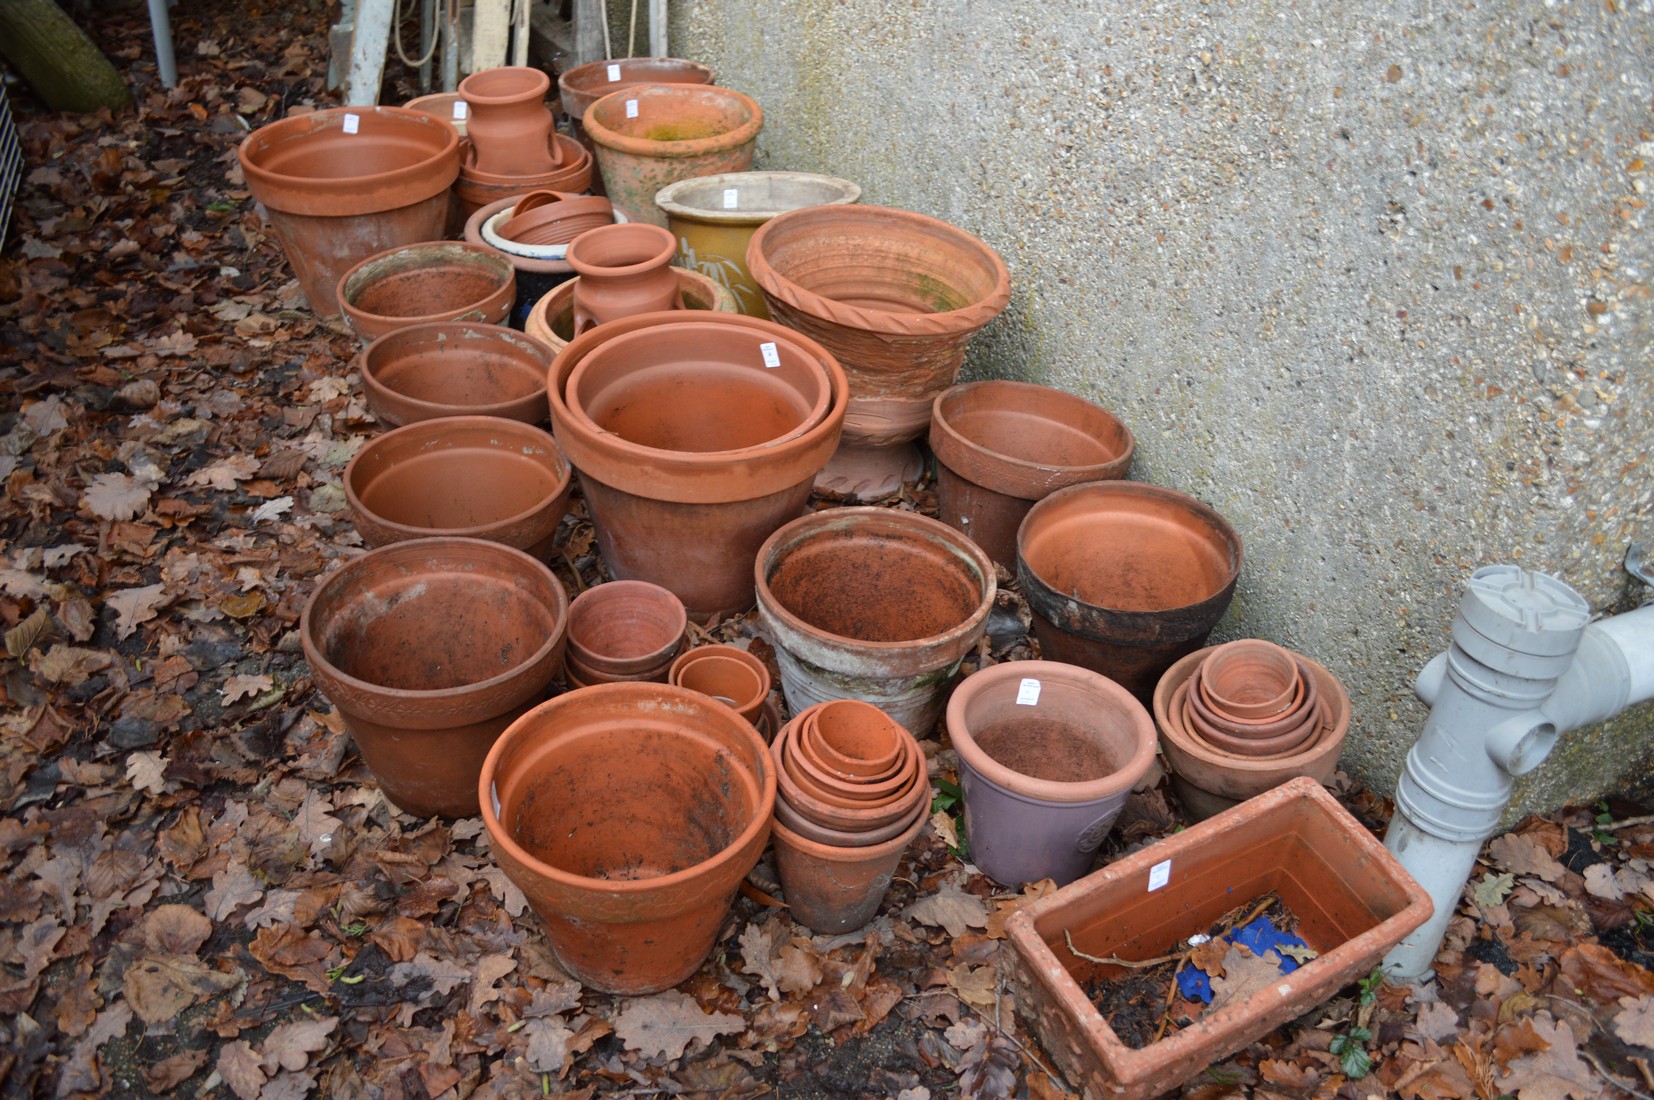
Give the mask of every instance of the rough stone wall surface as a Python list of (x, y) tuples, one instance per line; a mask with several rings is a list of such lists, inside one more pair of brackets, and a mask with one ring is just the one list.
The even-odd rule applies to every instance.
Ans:
[[(827, 172), (856, 180), (868, 201), (928, 212), (975, 232), (999, 250), (1013, 272), (1013, 305), (974, 345), (964, 376), (1025, 378), (1088, 396), (1124, 418), (1139, 438), (1134, 477), (1182, 489), (1217, 507), (1243, 535), (1247, 557), (1235, 605), (1215, 637), (1264, 636), (1319, 658), (1349, 685), (1356, 710), (1345, 769), (1389, 791), (1426, 714), (1409, 689), (1420, 666), (1442, 647), (1467, 574), (1482, 564), (1512, 561), (1563, 577), (1599, 611), (1625, 610), (1641, 595), (1619, 566), (1632, 539), (1654, 540), (1654, 381), (1647, 195), (1654, 176), (1654, 9), (1647, 0), (1359, 3), (1271, 0), (1028, 3), (1010, 0), (682, 0), (673, 6), (673, 52), (712, 63), (720, 83), (752, 94), (767, 111), (757, 167)], [(1517, 808), (1539, 809), (1624, 788), (1654, 759), (1654, 716), (1645, 705), (1610, 725), (1573, 734), (1521, 790)]]

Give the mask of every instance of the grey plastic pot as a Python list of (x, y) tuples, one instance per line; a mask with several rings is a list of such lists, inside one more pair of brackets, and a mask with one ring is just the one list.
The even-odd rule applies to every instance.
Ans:
[(1075, 666), (1045, 661), (1021, 661), (990, 666), (970, 676), (955, 690), (947, 709), (947, 729), (957, 754), (970, 859), (993, 880), (1009, 885), (1049, 878), (1063, 886), (1084, 874), (1135, 785), (1145, 777), (1156, 755), (1155, 726), (1147, 710), (1125, 688), (1101, 675)]

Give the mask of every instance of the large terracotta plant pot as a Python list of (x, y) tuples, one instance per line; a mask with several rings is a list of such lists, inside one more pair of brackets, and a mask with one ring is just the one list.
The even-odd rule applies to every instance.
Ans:
[(1017, 530), (1033, 503), (1070, 484), (1127, 477), (1134, 452), (1134, 435), (1117, 417), (1089, 401), (1049, 387), (1014, 381), (981, 381), (953, 386), (935, 397), (929, 431), (929, 444), (936, 458), (938, 517), (970, 536), (997, 563), (1014, 572)]
[(739, 884), (756, 863), (769, 836), (777, 782), (765, 746), (753, 728), (728, 707), (684, 688), (659, 684), (610, 684), (569, 692), (527, 713), (503, 734), (483, 766), (478, 789), (495, 859), (537, 913), (560, 965), (585, 985), (608, 992), (640, 995), (672, 987), (692, 975), (710, 951)]
[(359, 360), (368, 405), (382, 421), (393, 426), (441, 417), (471, 415), (504, 417), (532, 424), (542, 423), (548, 414), (544, 398), (544, 373), (552, 351), (532, 338), (498, 325), (457, 321), (414, 325), (385, 334), (364, 348)]
[[(1390, 948), (1430, 917), (1431, 899), (1369, 832), (1313, 781), (1300, 779), (1139, 850), (1033, 903), (1010, 918), (1004, 964), (1022, 1014), (1071, 1085), (1087, 1096), (1145, 1100), (1166, 1093), (1276, 1028), (1310, 1011), (1368, 973)], [(1097, 958), (1145, 959), (1172, 952), (1191, 935), (1204, 934), (1230, 910), (1272, 891), (1298, 920), (1296, 932), (1317, 954), (1292, 972), (1221, 1007), (1206, 1010), (1193, 1024), (1137, 1050), (1122, 1041), (1082, 988), (1094, 979), (1114, 980), (1134, 972), (1081, 959), (1066, 944)]]
[(521, 551), (497, 543), (465, 538), (429, 538), (396, 543), (373, 550), (321, 578), (301, 614), (300, 639), (317, 688), (340, 710), (367, 765), (392, 803), (415, 815), (471, 816), (478, 812), (476, 786), (485, 755), (509, 723), (542, 698), (561, 667), (569, 606), (562, 586), (545, 565)]
[(349, 270), (339, 281), (337, 297), (349, 327), (366, 343), (390, 331), (413, 324), (462, 320), (496, 324), (505, 320), (516, 296), (516, 278), (509, 260), (492, 249), (460, 242), (432, 241), (395, 248), (366, 259)]
[[(824, 348), (784, 327), (735, 314), (678, 311), (634, 316), (606, 323), (576, 338), (559, 353), (546, 380), (555, 435), (577, 470), (602, 555), (615, 577), (648, 580), (674, 591), (697, 618), (746, 610), (754, 600), (751, 564), (763, 539), (804, 508), (815, 476), (835, 448), (848, 397), (843, 372)], [(588, 360), (634, 332), (645, 340), (627, 342), (632, 352), (657, 343), (661, 351), (640, 361), (639, 386), (655, 395), (634, 417), (576, 408), (579, 398), (569, 393), (572, 375)], [(822, 418), (806, 426), (803, 422), (823, 391), (829, 396)], [(617, 393), (594, 368), (589, 394)], [(765, 367), (766, 344), (782, 365)], [(803, 380), (801, 389), (785, 381), (790, 374)]]
[(712, 278), (733, 294), (742, 313), (763, 318), (770, 317), (763, 295), (747, 267), (747, 248), (758, 227), (781, 213), (809, 206), (850, 204), (859, 201), (861, 187), (842, 178), (808, 173), (771, 171), (728, 173), (682, 180), (660, 190), (654, 198), (677, 242), (677, 264)]
[(1162, 673), (1177, 659), (1201, 646), (1230, 603), (1241, 566), (1241, 539), (1219, 513), (1184, 493), (1145, 483), (1109, 481), (1086, 483), (1059, 490), (1032, 506), (1021, 525), (1017, 544), (1017, 577), (1034, 617), (1034, 632), (1044, 658), (1089, 668), (1112, 678), (1146, 703)]
[(583, 120), (587, 109), (600, 98), (613, 92), (645, 84), (713, 84), (714, 72), (709, 66), (694, 61), (665, 57), (634, 57), (590, 62), (573, 68), (558, 77), (561, 110), (570, 120), (575, 138), (590, 149), (590, 142), (584, 131)]
[(522, 549), (541, 561), (550, 553), (572, 492), (572, 470), (551, 436), (538, 428), (507, 418), (466, 416), (423, 420), (381, 434), (364, 445), (347, 465), (343, 480), (347, 500), (364, 541), (370, 546), (436, 535), (450, 535), (486, 539)]
[[(557, 285), (533, 304), (526, 314), (523, 327), (527, 334), (543, 342), (555, 352), (561, 350), (574, 336), (574, 293), (579, 280), (575, 278)], [(683, 309), (731, 313), (738, 312), (734, 297), (729, 291), (706, 276), (680, 267), (672, 267)]]
[(1155, 760), (1155, 727), (1145, 707), (1116, 682), (1083, 668), (1047, 661), (1017, 661), (990, 666), (966, 678), (949, 699), (946, 728), (958, 754), (965, 827), (971, 859), (989, 877), (1008, 886), (1051, 877), (1060, 887), (1084, 874), (1135, 785), (1142, 781)]
[(574, 327), (577, 334), (606, 321), (636, 314), (681, 309), (682, 300), (671, 264), (676, 243), (669, 232), (658, 226), (639, 224), (598, 226), (570, 242), (565, 256), (577, 276), (573, 291)]
[(819, 482), (819, 487), (842, 497), (879, 500), (919, 477), (923, 465), (913, 441), (926, 433), (934, 396), (954, 382), (970, 339), (1005, 308), (1010, 296), (1009, 272), (995, 251), (975, 236), (933, 217), (885, 207), (844, 205), (812, 207), (781, 214), (757, 229), (748, 248), (748, 266), (774, 318), (817, 339), (839, 359), (851, 381), (852, 398), (842, 448)]
[(313, 311), (328, 318), (339, 314), (335, 290), (342, 274), (363, 259), (397, 246), (442, 238), (448, 215), (448, 190), (460, 168), (459, 136), (449, 124), (419, 111), (373, 106), (329, 109), (288, 117), (259, 128), (241, 142), (237, 154), (250, 192), (262, 206)]
[(651, 84), (614, 91), (593, 103), (584, 114), (583, 126), (593, 148), (607, 195), (633, 221), (644, 221), (665, 228), (666, 218), (653, 201), (658, 190), (681, 179), (749, 169), (764, 115), (756, 102), (741, 93), (709, 85)]
[(559, 151), (551, 141), (554, 119), (545, 101), (551, 78), (543, 71), (525, 66), (503, 66), (474, 72), (459, 82), (458, 93), (469, 107), (467, 136), (474, 151), (473, 167), (478, 171), (503, 176), (531, 176), (549, 173), (562, 165)]
[(918, 737), (930, 734), (941, 706), (943, 689), (984, 631), (997, 588), (993, 564), (980, 549), (953, 528), (916, 514), (871, 507), (829, 509), (802, 517), (777, 530), (758, 551), (755, 564), (759, 622), (775, 646), (786, 700), (795, 713), (824, 700), (854, 698), (877, 706)]

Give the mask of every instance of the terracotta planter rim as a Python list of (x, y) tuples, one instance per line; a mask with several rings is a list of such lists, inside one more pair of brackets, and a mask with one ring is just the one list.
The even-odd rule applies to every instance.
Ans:
[[(587, 100), (587, 105), (611, 91), (644, 83), (692, 83), (713, 84), (715, 70), (703, 63), (687, 59), (659, 56), (650, 56), (591, 61), (571, 68), (559, 75), (557, 83), (561, 97), (573, 92), (577, 98)], [(702, 81), (668, 80), (645, 77), (630, 77), (626, 75), (628, 69), (666, 69), (679, 68), (705, 77)], [(620, 83), (607, 80), (607, 67), (612, 64), (620, 65), (622, 74)], [(569, 111), (565, 103), (564, 110), (579, 122), (585, 111)], [(599, 74), (604, 75), (602, 80), (588, 79)], [(609, 84), (617, 84), (617, 88), (605, 89)]]
[[(376, 328), (455, 320), (474, 320), (490, 323), (490, 313), (502, 318), (510, 307), (510, 297), (515, 287), (515, 268), (493, 248), (461, 241), (431, 241), (395, 247), (366, 258), (347, 270), (338, 283), (337, 296), (341, 309), (354, 330), (360, 325)], [(484, 297), (440, 313), (408, 316), (370, 313), (356, 306), (355, 299), (377, 279), (404, 270), (401, 261), (409, 268), (422, 266), (441, 267), (468, 265), (488, 271), (496, 277), (496, 284)], [(495, 307), (497, 298), (503, 308)]]
[(844, 205), (858, 202), (862, 189), (852, 181), (834, 176), (803, 172), (781, 171), (747, 171), (693, 177), (675, 182), (660, 189), (656, 195), (656, 204), (669, 216), (705, 224), (742, 226), (764, 222), (798, 206), (769, 209), (752, 208), (731, 210), (694, 204), (700, 193), (721, 193), (724, 189), (746, 183), (782, 179), (818, 186), (826, 197), (810, 205)]
[(462, 235), (464, 240), (490, 247), (509, 257), (513, 266), (519, 273), (565, 275), (573, 271), (562, 258), (566, 246), (518, 246), (499, 237), (493, 228), (509, 219), (511, 209), (521, 196), (512, 195), (483, 204), (468, 217)]
[[(554, 355), (569, 342), (557, 334), (555, 323), (565, 311), (572, 331), (574, 283), (579, 279), (575, 276), (558, 284), (537, 300), (530, 308), (524, 331), (553, 348)], [(734, 299), (728, 290), (707, 276), (685, 268), (673, 267), (673, 271), (678, 280), (680, 293), (685, 301), (685, 312), (691, 309), (700, 312), (736, 313)], [(707, 305), (692, 307), (688, 304), (692, 299)], [(539, 330), (549, 333), (556, 343), (552, 343)]]
[[(397, 209), (440, 195), (454, 182), (459, 170), (459, 135), (451, 124), (422, 111), (386, 106), (330, 108), (283, 118), (252, 131), (237, 147), (238, 159), (255, 198), (269, 208), (295, 214), (330, 216), (353, 216)], [(419, 138), (426, 155), (412, 162), (384, 171), (332, 176), (304, 176), (278, 172), (261, 164), (275, 148), (297, 141), (316, 140), (346, 141), (358, 136), (345, 134), (346, 117), (356, 116), (359, 135), (382, 129)]]
[[(456, 334), (481, 332), (482, 337), (503, 341), (538, 357), (543, 362), (550, 359), (553, 353), (543, 342), (505, 326), (468, 321), (444, 321), (410, 325), (389, 332), (368, 344), (360, 354), (359, 365), (365, 391), (390, 394), (395, 402), (431, 414), (420, 419), (433, 419), (454, 415), (449, 406), (399, 393), (383, 383), (371, 369), (375, 360), (398, 342), (412, 341), (427, 334), (436, 335), (438, 330)], [(459, 415), (498, 416), (513, 419), (522, 419), (511, 412), (526, 405), (526, 398), (516, 398), (509, 401), (471, 407)], [(538, 397), (533, 392), (526, 397)]]
[[(989, 380), (957, 384), (939, 393), (933, 401), (928, 442), (935, 457), (959, 475), (979, 485), (983, 461), (1002, 467), (1005, 478), (984, 487), (1026, 500), (1039, 500), (1056, 489), (1083, 481), (1104, 480), (1123, 476), (1134, 458), (1135, 438), (1129, 427), (1113, 413), (1086, 399), (1055, 388), (1013, 380)], [(953, 423), (949, 414), (959, 412), (958, 406), (976, 397), (992, 403), (994, 410), (1015, 415), (1025, 410), (1016, 406), (1019, 399), (1037, 397), (1060, 404), (1085, 418), (1108, 425), (1120, 434), (1125, 445), (1106, 461), (1079, 465), (1062, 465), (1042, 463), (993, 449), (970, 438)], [(1030, 415), (1029, 419), (1044, 422), (1047, 418)], [(1067, 425), (1084, 429), (1075, 421), (1067, 421)]]
[[(668, 230), (648, 223), (626, 223), (590, 230), (569, 243), (565, 258), (578, 275), (608, 276), (623, 278), (651, 270), (671, 261), (676, 247), (676, 240)], [(613, 266), (595, 263), (580, 253), (609, 242), (622, 240), (622, 233), (627, 241), (634, 239), (644, 245), (653, 244), (652, 251), (641, 259)], [(602, 233), (601, 241), (591, 235)]]
[[(676, 83), (645, 83), (622, 88), (598, 98), (586, 109), (582, 122), (588, 138), (594, 143), (624, 153), (664, 159), (701, 156), (713, 151), (735, 148), (755, 140), (763, 125), (763, 111), (755, 100), (739, 92), (712, 84)], [(609, 109), (622, 110), (620, 106), (626, 99), (680, 99), (689, 94), (699, 94), (746, 111), (745, 121), (730, 130), (706, 137), (672, 141), (656, 141), (623, 134), (604, 124), (600, 119)]]
[(589, 171), (592, 165), (591, 153), (576, 140), (553, 129), (548, 142), (548, 151), (557, 165), (548, 171), (524, 175), (507, 175), (483, 171), (474, 167), (476, 155), (469, 137), (460, 139), (458, 146), (458, 169), (456, 177), (462, 186), (466, 183), (492, 188), (516, 188), (513, 198), (538, 190), (572, 190), (567, 184), (559, 185), (561, 181), (577, 179), (582, 171)]
[[(455, 92), (468, 103), (490, 106), (514, 103), (525, 98), (533, 97), (543, 99), (550, 90), (551, 80), (549, 75), (537, 67), (525, 66), (499, 66), (476, 71), (461, 79)], [(492, 85), (504, 85), (503, 90), (497, 88), (490, 90)]]
[(786, 842), (808, 855), (824, 860), (839, 862), (857, 862), (870, 861), (895, 851), (905, 850), (920, 833), (928, 822), (928, 815), (921, 811), (904, 831), (892, 838), (872, 845), (857, 847), (829, 845), (805, 837), (792, 830), (778, 819), (772, 821), (772, 831)]
[[(672, 591), (652, 582), (632, 579), (612, 579), (604, 583), (587, 588), (571, 601), (570, 620), (570, 653), (593, 671), (613, 675), (629, 672), (651, 672), (670, 669), (683, 643), (688, 624), (688, 614), (681, 601)], [(648, 652), (625, 657), (595, 651), (576, 636), (578, 618), (594, 614), (591, 608), (628, 595), (644, 597), (672, 623), (670, 642)]]
[[(536, 205), (525, 211), (513, 206), (510, 218), (493, 228), (494, 235), (501, 240), (528, 247), (556, 247), (552, 245), (539, 245), (519, 239), (522, 234), (549, 229), (562, 222), (595, 217), (608, 217), (608, 225), (621, 224), (613, 221), (613, 206), (606, 198), (598, 196), (580, 196), (559, 202)], [(562, 247), (566, 250), (570, 241), (564, 241)]]
[(716, 659), (737, 663), (753, 672), (760, 685), (760, 689), (751, 700), (737, 701), (733, 704), (739, 712), (748, 706), (755, 708), (760, 707), (773, 688), (767, 668), (762, 661), (748, 651), (737, 646), (719, 643), (712, 643), (686, 649), (676, 656), (669, 667), (668, 681), (681, 687), (680, 678), (688, 667), (703, 660)]

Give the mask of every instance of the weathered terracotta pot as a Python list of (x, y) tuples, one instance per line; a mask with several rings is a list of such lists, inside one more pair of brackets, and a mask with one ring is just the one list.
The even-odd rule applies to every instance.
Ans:
[(776, 785), (771, 759), (756, 731), (729, 708), (685, 688), (659, 684), (610, 684), (569, 692), (527, 713), (503, 734), (484, 764), (478, 788), (495, 859), (537, 913), (560, 965), (586, 986), (613, 993), (642, 994), (669, 988), (692, 975), (710, 951), (738, 886), (762, 853), (769, 835)]
[(518, 421), (491, 416), (442, 418), (412, 423), (371, 438), (347, 464), (343, 479), (346, 499), (364, 542), (371, 546), (437, 535), (463, 536), (504, 543), (543, 561), (553, 547), (559, 523), (567, 512), (572, 486), (572, 470), (549, 433)]
[(561, 155), (551, 141), (554, 119), (545, 102), (551, 79), (545, 72), (526, 66), (502, 66), (472, 73), (460, 81), (457, 92), (469, 107), (467, 136), (475, 153), (474, 168), (480, 172), (505, 176), (529, 176), (547, 174), (561, 167)]
[(393, 426), (441, 417), (463, 415), (501, 416), (531, 424), (543, 423), (547, 414), (543, 388), (544, 372), (551, 359), (550, 349), (531, 338), (503, 327), (476, 322), (457, 321), (412, 325), (383, 335), (364, 348), (359, 360), (368, 405), (382, 421)]
[(420, 111), (371, 106), (329, 109), (291, 116), (256, 129), (238, 146), (238, 157), (250, 192), (262, 206), (312, 309), (323, 318), (339, 315), (336, 288), (342, 274), (362, 259), (398, 246), (442, 238), (448, 215), (448, 189), (459, 171), (459, 138), (453, 127)]
[[(804, 509), (815, 475), (836, 446), (848, 395), (842, 370), (824, 349), (784, 327), (735, 314), (676, 311), (628, 317), (601, 325), (576, 338), (558, 354), (546, 379), (555, 435), (578, 473), (603, 557), (614, 577), (651, 580), (675, 592), (696, 618), (747, 610), (753, 599), (751, 561), (772, 531)], [(742, 384), (726, 387), (731, 400), (702, 414), (711, 386), (654, 407), (655, 428), (630, 439), (604, 427), (604, 420), (576, 414), (567, 390), (572, 374), (591, 356), (631, 333), (667, 330), (676, 342), (658, 377), (691, 379), (698, 373), (734, 374)], [(754, 423), (781, 423), (762, 406), (775, 402), (779, 378), (794, 369), (810, 373), (814, 392), (825, 377), (830, 400), (823, 418), (799, 432), (801, 417), (767, 439), (756, 439)], [(702, 344), (728, 350), (727, 331), (744, 332), (747, 349), (732, 359), (701, 352)], [(773, 344), (786, 369), (764, 367), (765, 344)]]
[(1044, 658), (1093, 669), (1123, 685), (1141, 700), (1149, 699), (1162, 672), (1181, 656), (1201, 646), (1229, 605), (1242, 563), (1241, 539), (1223, 517), (1205, 504), (1172, 489), (1137, 482), (1107, 481), (1078, 484), (1056, 492), (1031, 507), (1018, 533), (1017, 575), (1034, 617), (1034, 632)]
[(642, 313), (682, 309), (682, 301), (677, 280), (670, 265), (676, 243), (669, 232), (658, 226), (637, 224), (601, 226), (584, 233), (570, 243), (565, 257), (578, 276), (573, 291), (575, 333), (581, 333), (603, 322)]
[(657, 585), (641, 581), (613, 580), (580, 592), (571, 606), (568, 660), (583, 683), (643, 680), (665, 682), (684, 641), (688, 618), (684, 606), (673, 593)]
[(1127, 477), (1134, 452), (1134, 435), (1115, 415), (1088, 401), (1050, 387), (1015, 381), (982, 381), (953, 386), (937, 395), (933, 403), (928, 442), (936, 458), (938, 517), (971, 537), (997, 563), (1015, 571), (1016, 531), (1034, 502), (1067, 485)]
[(710, 85), (648, 84), (612, 92), (594, 102), (583, 115), (584, 132), (592, 146), (608, 197), (632, 220), (666, 227), (666, 217), (655, 204), (655, 194), (667, 185), (687, 178), (747, 170), (751, 165), (756, 139), (764, 120), (757, 102), (740, 93)]
[[(545, 343), (555, 351), (560, 351), (574, 336), (574, 311), (573, 300), (577, 278), (559, 284), (535, 302), (526, 314), (523, 331)], [(730, 292), (704, 275), (675, 266), (670, 269), (676, 279), (683, 309), (731, 313), (738, 312), (735, 301)]]
[(571, 121), (573, 135), (590, 150), (591, 146), (582, 122), (587, 109), (600, 98), (613, 92), (643, 84), (712, 84), (714, 74), (710, 67), (697, 62), (667, 57), (635, 57), (592, 62), (572, 68), (558, 77), (561, 110)]
[(947, 708), (947, 730), (960, 760), (959, 775), (971, 861), (992, 879), (1008, 886), (1050, 878), (1062, 886), (1085, 874), (1133, 788), (1144, 779), (1156, 757), (1155, 727), (1146, 709), (1124, 688), (1102, 675), (1075, 666), (1046, 661), (1018, 661), (989, 666), (966, 678), (953, 693)]
[(317, 688), (340, 710), (368, 766), (391, 803), (414, 815), (473, 816), (478, 810), (476, 787), (485, 755), (505, 726), (543, 697), (562, 664), (568, 605), (562, 586), (546, 566), (521, 551), (494, 542), (457, 538), (428, 538), (396, 543), (372, 550), (320, 579), (301, 615), (300, 638)]
[(402, 105), (405, 109), (417, 111), (447, 122), (454, 127), (460, 138), (466, 138), (469, 108), (457, 92), (439, 92), (419, 96), (407, 101)]
[(1223, 752), (1189, 731), (1173, 703), (1180, 690), (1185, 691), (1192, 672), (1216, 649), (1208, 648), (1184, 656), (1168, 669), (1154, 689), (1152, 707), (1162, 751), (1172, 775), (1172, 787), (1187, 814), (1200, 821), (1301, 775), (1322, 784), (1331, 780), (1347, 736), (1351, 712), (1349, 697), (1339, 679), (1321, 665), (1301, 655), (1295, 655), (1314, 677), (1324, 710), (1318, 730), (1298, 750), (1270, 757), (1250, 757)]
[(836, 777), (863, 783), (879, 783), (894, 775), (903, 754), (905, 738), (902, 728), (876, 707), (853, 700), (834, 700), (809, 709), (809, 722), (801, 724), (801, 737), (795, 747)]
[(543, 172), (523, 174), (503, 174), (486, 171), (475, 164), (475, 150), (468, 138), (460, 143), (460, 168), (453, 188), (463, 214), (467, 217), (481, 207), (503, 199), (513, 199), (535, 190), (549, 190), (577, 194), (589, 191), (594, 174), (591, 154), (573, 138), (553, 132), (548, 142), (546, 156), (557, 160), (557, 166)]
[(1213, 708), (1238, 720), (1259, 720), (1278, 715), (1287, 710), (1303, 695), (1304, 683), (1293, 654), (1281, 647), (1260, 639), (1241, 639), (1220, 646), (1200, 665), (1202, 694)]
[[(1313, 737), (1328, 717), (1315, 678), (1307, 664), (1299, 661), (1294, 654), (1255, 639), (1245, 639), (1217, 647), (1208, 659), (1195, 666), (1187, 683), (1179, 688), (1170, 705), (1181, 716), (1185, 730), (1217, 751), (1252, 757), (1271, 758), (1297, 751)], [(1277, 651), (1272, 655), (1284, 659), (1290, 673), (1269, 676), (1260, 695), (1286, 699), (1271, 714), (1240, 718), (1228, 710), (1230, 696), (1245, 696), (1249, 667), (1247, 654), (1259, 652), (1259, 647)], [(1219, 694), (1211, 698), (1207, 689), (1208, 675), (1217, 681)], [(1237, 647), (1243, 647), (1240, 659), (1235, 656)]]
[(758, 227), (779, 214), (806, 206), (850, 204), (859, 201), (861, 187), (842, 178), (808, 173), (779, 171), (726, 173), (682, 180), (662, 188), (654, 198), (677, 242), (677, 264), (710, 277), (734, 295), (741, 313), (768, 319), (769, 315), (763, 296), (747, 267), (746, 254), (752, 236)]
[(674, 660), (669, 670), (668, 681), (726, 702), (756, 727), (761, 719), (761, 712), (771, 690), (771, 679), (766, 665), (747, 650), (728, 645), (709, 644), (686, 650)]
[(849, 847), (825, 844), (805, 837), (778, 820), (771, 824), (776, 867), (792, 919), (818, 933), (835, 935), (861, 928), (876, 916), (905, 851), (928, 823), (922, 812), (895, 837), (873, 845)]
[(776, 647), (784, 694), (794, 713), (828, 699), (853, 698), (874, 704), (915, 735), (929, 735), (941, 706), (943, 689), (982, 634), (996, 594), (995, 570), (986, 555), (959, 532), (925, 516), (873, 507), (830, 509), (802, 517), (777, 530), (759, 549), (754, 567), (760, 624)]
[(770, 747), (778, 778), (778, 799), (801, 819), (825, 829), (855, 834), (884, 830), (880, 840), (890, 837), (889, 826), (908, 821), (915, 807), (925, 802), (929, 791), (923, 754), (911, 736), (904, 731), (899, 781), (880, 799), (853, 798), (855, 783), (835, 780), (802, 770), (796, 747), (801, 725), (797, 718), (781, 728)]
[(390, 249), (362, 261), (340, 277), (337, 298), (350, 328), (366, 343), (390, 331), (413, 324), (462, 320), (496, 324), (505, 320), (516, 295), (516, 275), (508, 259), (492, 249), (460, 242), (432, 241)]
[(843, 205), (813, 207), (780, 214), (756, 230), (748, 249), (748, 267), (776, 319), (822, 342), (844, 364), (853, 395), (842, 447), (817, 486), (844, 498), (879, 500), (919, 477), (923, 464), (912, 441), (926, 434), (934, 396), (954, 382), (970, 339), (1005, 308), (1010, 296), (1009, 274), (998, 254), (980, 239), (937, 218), (887, 207)]

